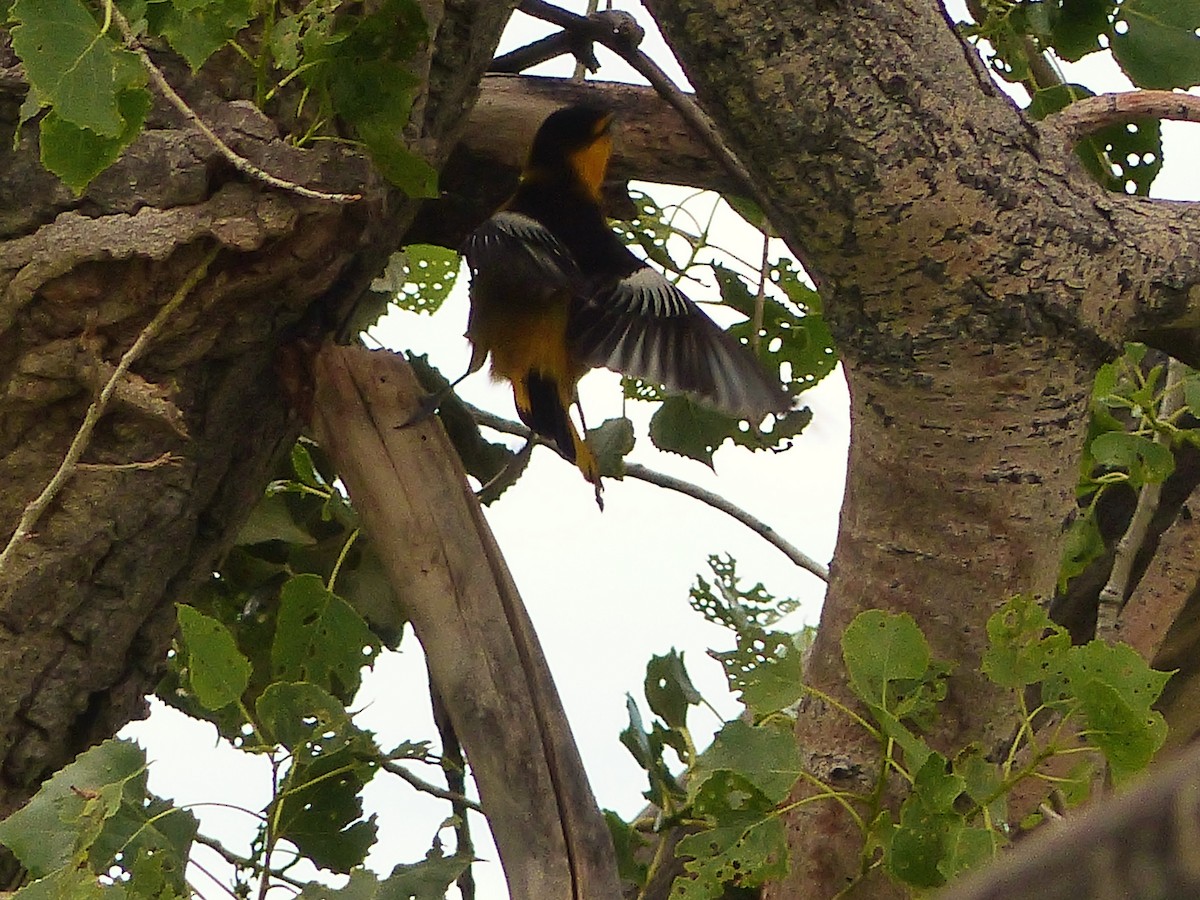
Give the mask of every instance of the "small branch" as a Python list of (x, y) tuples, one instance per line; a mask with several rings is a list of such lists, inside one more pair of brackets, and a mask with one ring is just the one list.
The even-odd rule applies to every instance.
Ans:
[(577, 16), (542, 0), (523, 0), (519, 7), (522, 12), (551, 22), (575, 34), (582, 34), (589, 40), (599, 42), (619, 56), (645, 78), (662, 97), (678, 111), (697, 136), (734, 180), (759, 207), (769, 223), (784, 221), (776, 206), (741, 162), (726, 145), (714, 123), (692, 98), (680, 90), (657, 64), (638, 48), (645, 32), (633, 22), (633, 28), (615, 16), (630, 16), (609, 11), (588, 17)]
[(39, 496), (27, 505), (16, 528), (0, 556), (0, 573), (4, 573), (15, 550), (31, 533), (39, 519), (77, 469), (80, 460), (89, 443), (95, 427), (107, 409), (121, 381), (132, 364), (138, 359), (168, 320), (187, 298), (204, 277), (220, 249), (219, 245), (213, 248), (187, 276), (171, 298), (156, 314), (121, 358), (96, 400), (90, 406), (60, 466)]
[(379, 764), (383, 770), (399, 777), (418, 790), (455, 804), (460, 804), (466, 808), (476, 812), (484, 813), (479, 803), (461, 793), (447, 790), (423, 779), (391, 760), (381, 759)]
[(721, 496), (692, 483), (649, 469), (637, 463), (625, 463), (625, 476), (673, 490), (700, 501), (732, 517), (781, 551), (796, 565), (808, 571), (825, 582), (829, 581), (829, 572), (827, 567), (808, 556), (782, 537), (771, 527)]
[[(773, 528), (721, 496), (692, 483), (656, 472), (636, 463), (624, 463), (624, 475), (682, 493), (725, 513), (747, 527), (781, 551), (796, 565), (808, 571), (825, 582), (829, 580), (828, 568), (810, 557), (780, 536)], [(477, 423), (498, 431), (543, 443), (524, 426), (463, 402)]]
[(1051, 126), (1061, 132), (1071, 144), (1102, 128), (1138, 118), (1149, 118), (1191, 122), (1200, 122), (1200, 96), (1185, 93), (1157, 90), (1143, 90), (1103, 94), (1078, 100), (1059, 112), (1048, 116), (1041, 124)]
[[(251, 859), (240, 856), (227, 848), (219, 840), (207, 836), (201, 833), (197, 833), (193, 840), (217, 852), (225, 861), (234, 866), (256, 872), (261, 872), (261, 867)], [(270, 870), (264, 874), (301, 889), (307, 887), (307, 883), (293, 878), (280, 870)]]
[(112, 471), (142, 471), (151, 470), (166, 465), (177, 465), (183, 462), (183, 457), (168, 452), (164, 453), (152, 460), (123, 463), (77, 463), (76, 470), (101, 472)]
[(332, 193), (317, 190), (294, 183), (270, 174), (233, 150), (191, 109), (183, 98), (176, 92), (139, 42), (128, 21), (116, 6), (110, 4), (113, 20), (130, 50), (137, 54), (156, 86), (169, 103), (188, 119), (238, 171), (265, 184), (308, 198), (337, 203), (351, 203), (361, 199), (361, 194)]
[[(1124, 605), (1135, 559), (1144, 541), (1159, 503), (1163, 486), (1162, 482), (1145, 483), (1139, 492), (1137, 503), (1129, 524), (1117, 545), (1109, 578), (1099, 594), (1099, 606), (1096, 634), (1099, 639), (1109, 641), (1116, 639), (1117, 620)], [(1169, 359), (1161, 403), (1157, 418), (1169, 421), (1183, 406), (1183, 392), (1179, 386), (1184, 374), (1185, 365), (1174, 359)], [(1155, 443), (1169, 446), (1170, 438), (1161, 431), (1156, 431), (1153, 437)]]

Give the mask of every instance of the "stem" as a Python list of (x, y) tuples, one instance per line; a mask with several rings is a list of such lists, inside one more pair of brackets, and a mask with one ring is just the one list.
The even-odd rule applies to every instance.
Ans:
[(99, 421), (106, 411), (118, 386), (132, 365), (141, 355), (204, 277), (220, 250), (219, 246), (213, 248), (188, 274), (167, 303), (163, 305), (121, 358), (96, 400), (90, 406), (61, 464), (39, 496), (27, 505), (17, 526), (0, 556), (0, 575), (5, 575), (7, 567), (17, 547), (31, 536), (34, 527), (74, 473)]
[(331, 593), (334, 593), (334, 587), (341, 568), (346, 559), (350, 549), (360, 534), (360, 528), (355, 528), (348, 537), (344, 543), (328, 580), (326, 590)]

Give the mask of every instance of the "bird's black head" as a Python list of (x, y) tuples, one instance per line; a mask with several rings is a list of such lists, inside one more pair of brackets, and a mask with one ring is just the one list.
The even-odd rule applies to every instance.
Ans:
[(540, 127), (534, 139), (526, 166), (526, 175), (570, 174), (579, 179), (589, 192), (598, 197), (611, 152), (611, 139), (610, 130), (614, 113), (610, 110), (590, 105), (578, 105), (563, 108), (551, 114)]

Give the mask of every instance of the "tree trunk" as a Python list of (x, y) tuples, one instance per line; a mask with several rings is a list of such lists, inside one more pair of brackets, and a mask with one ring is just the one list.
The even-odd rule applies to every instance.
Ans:
[[(816, 280), (844, 360), (852, 398), (848, 482), (829, 591), (806, 675), (810, 684), (849, 702), (838, 641), (849, 620), (868, 607), (910, 612), (925, 631), (936, 658), (958, 661), (945, 710), (929, 738), (943, 752), (980, 740), (988, 750), (1010, 736), (1012, 722), (999, 713), (999, 694), (978, 671), (987, 617), (1014, 592), (1049, 596), (1055, 583), (1063, 525), (1075, 507), (1074, 490), (1094, 368), (1133, 334), (1151, 335), (1156, 306), (1175, 352), (1190, 353), (1177, 298), (1171, 312), (1161, 311), (1173, 273), (1186, 269), (1185, 282), (1196, 292), (1196, 259), (1180, 264), (1171, 230), (1187, 226), (1179, 210), (1103, 193), (1074, 163), (1060, 140), (1037, 129), (994, 87), (973, 50), (954, 33), (938, 1), (737, 4), (649, 0), (649, 6), (709, 113), (782, 214), (773, 224)], [(862, 836), (835, 803), (801, 806), (789, 820), (793, 875), (770, 896), (831, 897), (859, 875)], [(796, 734), (815, 774), (842, 789), (869, 791), (879, 767), (869, 737), (848, 720), (812, 701), (802, 711)], [(886, 883), (860, 881), (854, 896), (886, 897)]]
[[(340, 324), (400, 241), (419, 204), (378, 182), (365, 158), (327, 149), (301, 152), (280, 141), (273, 124), (243, 101), (253, 74), (219, 57), (197, 79), (176, 70), (168, 73), (193, 108), (240, 153), (292, 182), (365, 194), (356, 205), (325, 204), (236, 179), (205, 138), (164, 102), (153, 110), (145, 134), (78, 199), (40, 166), (34, 124), (22, 129), (17, 150), (0, 155), (0, 195), (6, 196), (0, 234), (0, 520), (6, 541), (28, 503), (46, 486), (114, 365), (160, 308), (210, 258), (205, 273), (140, 359), (59, 495), (10, 554), (0, 576), (0, 817), (22, 804), (48, 774), (143, 711), (174, 631), (174, 606), (209, 574), (263, 490), (274, 459), (299, 430), (275, 377), (275, 349), (301, 332), (320, 333)], [(431, 40), (416, 65), (428, 82), (405, 138), (436, 166), (455, 143), (512, 4), (469, 2), (425, 5)], [(11, 147), (24, 86), (5, 31), (0, 36), (0, 141)]]

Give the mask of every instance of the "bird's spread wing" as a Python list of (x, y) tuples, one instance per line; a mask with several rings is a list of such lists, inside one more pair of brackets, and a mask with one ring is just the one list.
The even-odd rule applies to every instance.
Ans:
[(668, 389), (688, 393), (728, 414), (757, 419), (771, 412), (783, 412), (791, 407), (791, 400), (778, 384), (767, 377), (752, 354), (718, 327), (696, 304), (653, 268), (642, 265), (615, 283), (607, 283), (576, 302), (567, 332), (573, 354), (590, 366), (603, 366), (626, 375), (665, 385)]
[(578, 268), (569, 250), (542, 224), (528, 215), (511, 211), (499, 211), (468, 235), (462, 250), (470, 269), (473, 283), (481, 278), (485, 281), (495, 280), (528, 288), (533, 285), (544, 284), (558, 290), (579, 281)]

